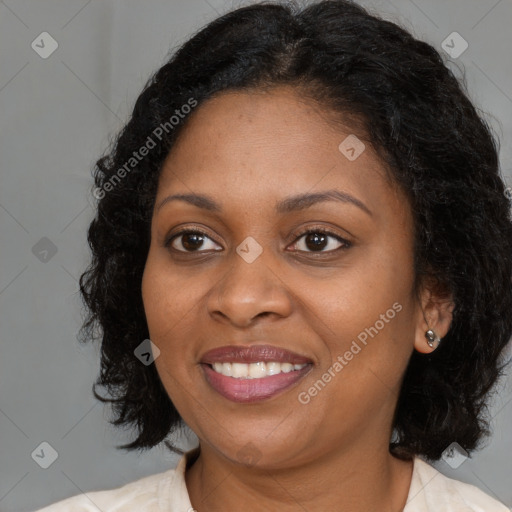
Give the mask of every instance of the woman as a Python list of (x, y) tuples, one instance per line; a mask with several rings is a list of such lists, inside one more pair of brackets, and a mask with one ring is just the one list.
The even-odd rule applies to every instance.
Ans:
[(138, 437), (122, 449), (149, 449), (168, 437), (185, 423), (199, 436), (199, 447), (183, 455), (177, 468), (113, 489), (72, 497), (41, 511), (236, 511), (407, 511), (508, 511), (505, 506), (476, 487), (441, 476), (427, 461), (470, 454), (489, 431), (484, 413), (487, 397), (505, 367), (503, 352), (512, 333), (512, 227), (494, 137), (436, 51), (394, 24), (372, 16), (353, 3), (339, 0), (309, 4), (306, 8), (261, 3), (233, 11), (209, 24), (179, 49), (148, 83), (111, 152), (98, 161), (95, 179), (98, 213), (88, 232), (94, 259), (79, 284), (90, 314), (82, 330), (85, 342), (101, 328), (102, 368), (98, 383), (107, 388), (114, 406), (117, 425), (136, 425)]

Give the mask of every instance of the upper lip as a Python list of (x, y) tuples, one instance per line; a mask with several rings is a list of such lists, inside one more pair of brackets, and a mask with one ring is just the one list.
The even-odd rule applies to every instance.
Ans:
[(265, 344), (246, 346), (231, 345), (212, 349), (202, 355), (201, 362), (207, 364), (211, 364), (217, 362), (235, 362), (242, 363), (271, 362), (271, 361), (283, 363), (302, 364), (312, 363), (312, 361), (306, 357), (282, 348)]

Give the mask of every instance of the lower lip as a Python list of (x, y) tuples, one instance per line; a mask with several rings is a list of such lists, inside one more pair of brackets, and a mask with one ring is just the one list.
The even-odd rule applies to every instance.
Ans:
[(302, 369), (261, 378), (244, 379), (229, 377), (216, 372), (207, 364), (202, 364), (207, 381), (213, 389), (226, 398), (234, 402), (243, 403), (248, 403), (268, 399), (291, 387), (307, 374), (310, 370), (312, 365), (308, 364)]

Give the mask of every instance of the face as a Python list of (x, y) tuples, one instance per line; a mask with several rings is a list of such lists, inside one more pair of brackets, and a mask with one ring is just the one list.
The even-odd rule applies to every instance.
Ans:
[[(293, 89), (283, 87), (267, 92), (226, 92), (198, 106), (165, 162), (159, 182), (151, 228), (151, 243), (142, 283), (143, 301), (151, 339), (161, 352), (155, 361), (159, 376), (177, 410), (205, 446), (232, 461), (251, 460), (262, 467), (273, 468), (302, 463), (333, 451), (356, 446), (370, 455), (377, 446), (387, 446), (401, 379), (424, 319), (413, 290), (413, 224), (409, 205), (401, 192), (386, 180), (383, 165), (368, 143), (363, 147), (342, 142), (353, 132), (328, 123), (316, 104), (304, 101)], [(197, 199), (168, 199), (175, 194), (207, 196), (209, 202)], [(329, 199), (290, 199), (333, 191)]]

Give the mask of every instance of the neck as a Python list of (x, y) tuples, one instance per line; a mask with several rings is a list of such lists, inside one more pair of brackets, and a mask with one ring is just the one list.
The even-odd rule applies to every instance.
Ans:
[(276, 510), (283, 512), (339, 510), (346, 512), (366, 512), (375, 510), (381, 512), (401, 512), (405, 506), (412, 476), (413, 462), (400, 460), (394, 457), (385, 449), (378, 449), (374, 446), (351, 446), (349, 450), (331, 451), (306, 464), (284, 469), (267, 469), (243, 466), (223, 457), (206, 445), (201, 445), (201, 451), (196, 461), (186, 472), (186, 481), (192, 505), (197, 512), (207, 512), (221, 510), (250, 510), (254, 512)]

